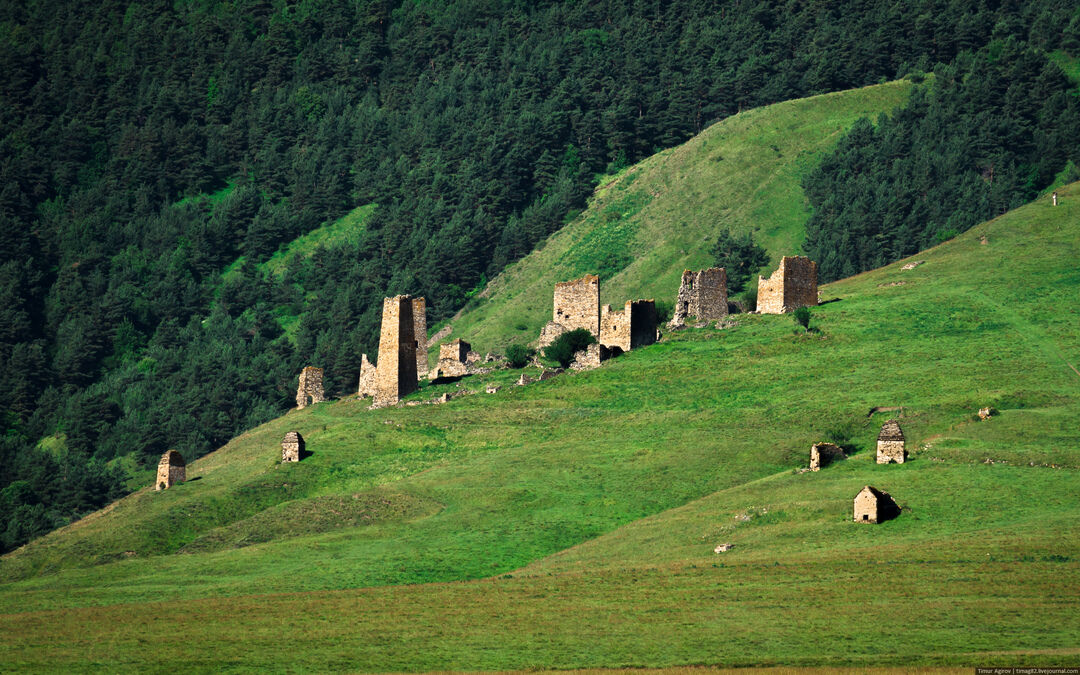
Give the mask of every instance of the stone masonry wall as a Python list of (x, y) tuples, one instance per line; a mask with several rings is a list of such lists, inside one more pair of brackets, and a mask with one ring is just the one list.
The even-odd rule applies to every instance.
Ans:
[(375, 365), (371, 363), (366, 354), (362, 354), (361, 371), (358, 388), (358, 395), (361, 397), (374, 397), (377, 385), (377, 370)]
[(303, 369), (300, 375), (298, 388), (296, 398), (297, 407), (301, 409), (308, 405), (309, 396), (312, 404), (326, 401), (324, 393), (323, 382), (323, 378), (324, 372), (322, 368), (308, 366)]
[(416, 366), (418, 379), (422, 378), (428, 370), (426, 310), (426, 298), (412, 298), (413, 330), (413, 335), (417, 342), (416, 357)]
[(877, 497), (867, 485), (855, 497), (853, 503), (853, 520), (857, 522), (872, 523), (878, 523), (878, 501)]
[(179, 452), (173, 450), (169, 450), (164, 453), (159, 461), (155, 483), (155, 490), (161, 490), (166, 489), (177, 483), (182, 482), (186, 480), (186, 464)]
[(376, 371), (376, 387), (373, 404), (378, 407), (395, 404), (404, 396), (418, 389), (417, 372), (417, 341), (414, 336), (414, 320), (412, 314), (412, 298), (406, 294), (384, 299), (379, 348), (378, 365)]
[(454, 377), (460, 377), (470, 373), (470, 355), (477, 356), (471, 349), (471, 344), (459, 338), (447, 343), (440, 345), (438, 363), (433, 373), (435, 378)]
[(876, 463), (880, 464), (899, 463), (904, 463), (906, 459), (905, 445), (904, 441), (888, 440), (878, 440), (877, 445)]
[(779, 314), (789, 312), (804, 306), (816, 306), (818, 302), (817, 273), (817, 264), (805, 256), (783, 256), (779, 267), (769, 278), (759, 277), (757, 311), (762, 314)]
[(728, 316), (726, 269), (714, 267), (698, 271), (684, 270), (670, 325), (674, 327), (682, 326), (688, 317), (695, 317), (699, 320), (707, 321), (723, 319)]
[(285, 436), (282, 442), (282, 462), (299, 462), (305, 447), (305, 442), (302, 436), (297, 431), (290, 431)]
[(580, 328), (588, 330), (595, 336), (599, 336), (600, 328), (599, 280), (597, 275), (587, 275), (577, 280), (557, 283), (554, 290), (553, 321), (565, 327), (568, 331)]
[(810, 463), (809, 467), (811, 471), (817, 471), (835, 461), (845, 458), (846, 455), (840, 446), (830, 443), (817, 443), (812, 446), (810, 456)]
[(653, 344), (656, 340), (656, 312), (654, 300), (645, 300), (627, 301), (622, 311), (613, 311), (608, 304), (602, 308), (599, 342), (606, 347), (619, 349), (624, 352), (637, 347)]

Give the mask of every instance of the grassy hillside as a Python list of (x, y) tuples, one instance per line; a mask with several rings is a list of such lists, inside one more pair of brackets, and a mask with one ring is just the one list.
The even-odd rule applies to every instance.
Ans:
[[(827, 286), (806, 334), (787, 316), (738, 316), (735, 327), (687, 329), (590, 371), (514, 388), (515, 370), (425, 388), (410, 398), (422, 400), (453, 390), (480, 392), (445, 404), (371, 410), (355, 399), (319, 404), (259, 427), (188, 467), (189, 481), (159, 494), (147, 488), (0, 559), (0, 664), (37, 669), (145, 670), (176, 662), (191, 670), (396, 670), (775, 665), (890, 665), (1059, 664), (1080, 658), (1080, 527), (1075, 520), (1080, 482), (1080, 269), (1080, 182), (1060, 188), (1058, 208), (1045, 197), (918, 256), (925, 264), (904, 272), (900, 263)], [(873, 437), (889, 413), (869, 414), (878, 406), (899, 406), (912, 461), (900, 467), (873, 463)], [(865, 483), (891, 492), (905, 509), (899, 519), (875, 527), (850, 524), (851, 499)], [(817, 473), (800, 473), (813, 441), (841, 442), (853, 450), (852, 458)], [(295, 428), (313, 454), (295, 466), (278, 464), (281, 436)], [(989, 405), (1001, 412), (989, 421), (977, 422), (976, 409)], [(673, 298), (677, 278), (654, 295)], [(487, 381), (504, 385), (496, 395), (482, 394)], [(712, 553), (721, 542), (736, 545), (727, 554)]]
[[(265, 668), (283, 662), (313, 670), (785, 664), (897, 664), (1052, 663), (1080, 655), (1080, 526), (1076, 522), (1080, 413), (1080, 276), (1074, 262), (1080, 254), (1080, 183), (1063, 188), (1060, 207), (1040, 199), (920, 256), (927, 263), (907, 272), (898, 264), (828, 286), (824, 296), (840, 298), (813, 311), (816, 332), (802, 334), (787, 316), (742, 316), (734, 329), (691, 329), (590, 372), (443, 404), (370, 411), (352, 400), (317, 405), (258, 428), (189, 468), (194, 480), (161, 494), (146, 490), (2, 559), (0, 659), (24, 666), (59, 667), (89, 660), (114, 667), (144, 667), (149, 659), (181, 659), (193, 667)], [(872, 462), (872, 440), (884, 415), (866, 416), (872, 406), (901, 405), (912, 462), (883, 468)], [(874, 528), (848, 523), (851, 498), (866, 483), (890, 491), (906, 509), (899, 519)], [(816, 474), (798, 474), (813, 440), (846, 442), (856, 451), (851, 459)], [(277, 465), (279, 437), (292, 428), (303, 431), (314, 454), (298, 466)], [(988, 404), (1001, 413), (980, 423), (974, 412)], [(727, 541), (736, 548), (718, 557), (711, 549)]]
[(619, 307), (626, 299), (651, 297), (673, 302), (682, 270), (712, 265), (709, 250), (724, 227), (738, 233), (750, 231), (775, 261), (799, 251), (808, 210), (799, 180), (858, 118), (890, 111), (905, 101), (913, 85), (903, 81), (771, 105), (747, 111), (721, 121), (681, 146), (660, 153), (614, 176), (597, 190), (587, 210), (530, 254), (495, 278), (477, 299), (451, 320), (453, 336), (469, 340), (479, 351), (502, 350), (509, 343), (534, 341), (541, 326), (550, 319), (553, 283), (593, 273), (601, 274), (601, 301)]

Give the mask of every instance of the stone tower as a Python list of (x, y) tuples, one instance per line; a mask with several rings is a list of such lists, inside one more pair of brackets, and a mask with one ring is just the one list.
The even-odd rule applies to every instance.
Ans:
[(307, 406), (309, 402), (312, 404), (326, 401), (323, 385), (323, 376), (324, 372), (322, 368), (308, 366), (303, 369), (300, 375), (296, 399), (297, 407), (301, 409)]
[(550, 344), (561, 334), (580, 328), (586, 329), (595, 337), (599, 338), (601, 317), (599, 297), (599, 276), (589, 274), (578, 280), (556, 283), (554, 290), (553, 305), (553, 320), (549, 322), (542, 329), (538, 344), (541, 348)]
[(304, 451), (305, 447), (305, 441), (299, 432), (293, 431), (289, 431), (285, 436), (282, 442), (282, 462), (299, 462)]
[(759, 277), (757, 304), (757, 311), (761, 314), (781, 314), (806, 306), (817, 306), (818, 300), (817, 263), (804, 256), (783, 256), (779, 267), (769, 278)]
[(703, 321), (723, 319), (728, 316), (726, 269), (714, 267), (698, 271), (684, 270), (673, 313), (669, 326), (676, 327), (684, 325), (686, 318), (691, 316)]
[(604, 305), (601, 311), (601, 326), (598, 338), (599, 343), (610, 349), (619, 349), (622, 353), (641, 346), (652, 344), (656, 341), (657, 315), (654, 300), (646, 300), (627, 301), (622, 311), (613, 311), (609, 305)]
[(416, 366), (418, 379), (422, 378), (428, 372), (426, 309), (426, 302), (425, 298), (421, 297), (412, 299), (412, 311), (413, 317), (414, 337), (417, 342), (416, 357)]
[(378, 407), (395, 404), (404, 396), (418, 389), (417, 370), (417, 341), (414, 335), (413, 303), (410, 295), (401, 295), (384, 299), (374, 400), (374, 405)]
[(180, 453), (174, 450), (168, 450), (162, 456), (159, 462), (155, 484), (155, 489), (159, 491), (166, 489), (179, 482), (186, 481), (186, 464)]

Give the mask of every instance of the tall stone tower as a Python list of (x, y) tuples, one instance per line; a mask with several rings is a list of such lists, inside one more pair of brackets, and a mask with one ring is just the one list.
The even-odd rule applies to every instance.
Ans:
[(784, 256), (781, 260), (779, 267), (769, 278), (759, 277), (757, 304), (757, 311), (762, 314), (780, 314), (790, 312), (800, 307), (818, 305), (817, 263), (804, 256)]
[(404, 396), (418, 389), (417, 370), (417, 341), (414, 334), (413, 299), (408, 295), (401, 295), (384, 299), (374, 400), (374, 406), (379, 407), (395, 404)]

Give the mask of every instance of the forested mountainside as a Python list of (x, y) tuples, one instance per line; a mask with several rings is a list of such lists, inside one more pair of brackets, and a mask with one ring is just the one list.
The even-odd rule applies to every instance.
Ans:
[[(0, 383), (7, 394), (0, 445), (0, 547), (11, 548), (125, 491), (124, 478), (173, 446), (191, 460), (288, 407), (296, 371), (307, 362), (326, 366), (333, 393), (351, 388), (362, 351), (374, 352), (378, 304), (385, 294), (407, 291), (427, 296), (434, 321), (449, 316), (507, 263), (525, 254), (582, 206), (598, 175), (685, 140), (717, 119), (764, 103), (867, 84), (954, 60), (959, 53), (1013, 40), (1042, 52), (1076, 49), (1080, 19), (1070, 3), (840, 2), (827, 4), (766, 2), (338, 3), (245, 2), (3, 2), (0, 13), (0, 251)], [(259, 266), (283, 245), (366, 204), (375, 205), (348, 238), (330, 238), (276, 275)]]

